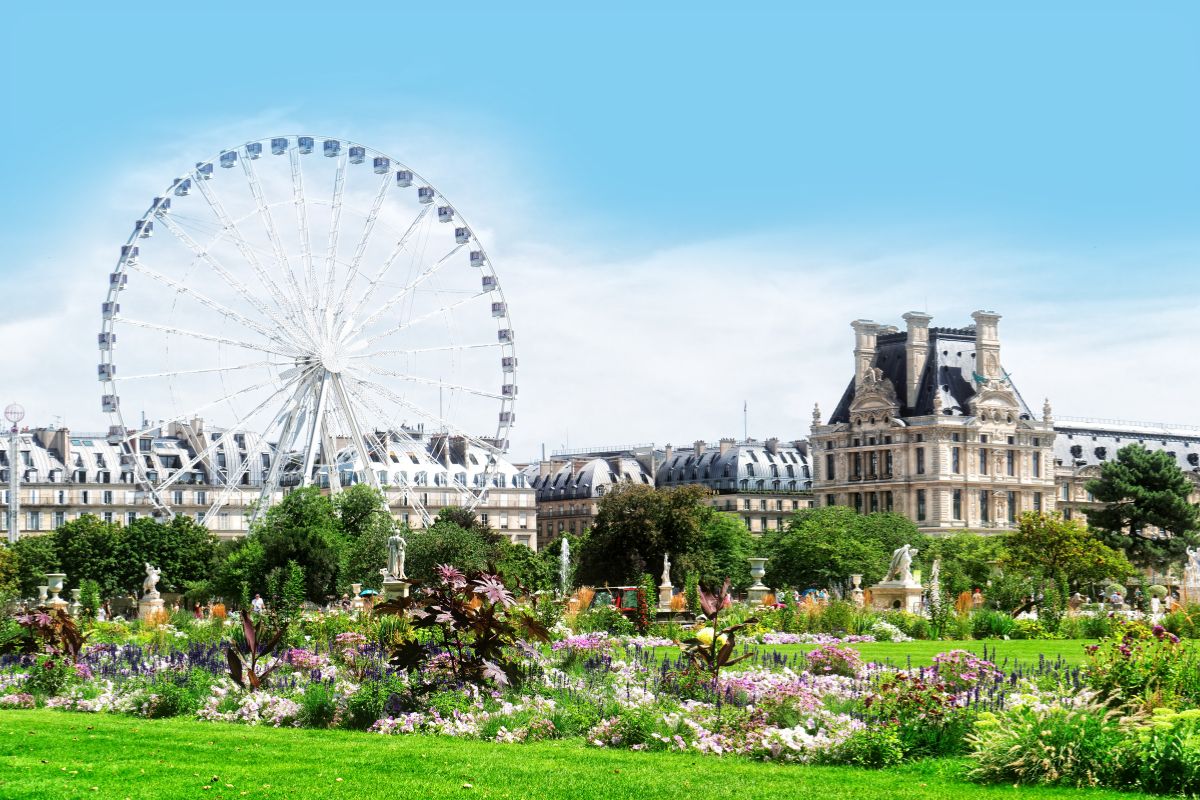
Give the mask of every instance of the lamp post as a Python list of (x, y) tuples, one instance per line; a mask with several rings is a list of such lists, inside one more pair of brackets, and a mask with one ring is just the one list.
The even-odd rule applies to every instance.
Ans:
[(22, 406), (14, 402), (7, 406), (4, 413), (5, 419), (11, 423), (8, 456), (9, 471), (7, 515), (7, 524), (8, 544), (14, 544), (19, 539), (20, 487), (20, 473), (22, 465), (20, 458), (18, 423), (24, 418), (25, 411)]

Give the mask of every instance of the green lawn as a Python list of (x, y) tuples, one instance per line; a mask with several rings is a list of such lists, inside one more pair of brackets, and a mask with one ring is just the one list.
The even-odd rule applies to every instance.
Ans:
[[(1085, 659), (1084, 646), (1095, 644), (1095, 640), (919, 641), (903, 643), (877, 642), (849, 645), (861, 653), (865, 660), (906, 667), (910, 658), (912, 666), (928, 666), (935, 655), (959, 648), (981, 655), (986, 646), (989, 658), (995, 657), (996, 663), (1003, 663), (1007, 657), (1010, 669), (1016, 663), (1036, 665), (1041, 655), (1051, 662), (1060, 657), (1070, 665), (1081, 665)], [(762, 653), (775, 652), (788, 657), (815, 649), (816, 645), (752, 645)], [(657, 657), (678, 657), (678, 648), (662, 647), (655, 650)]]
[(54, 800), (58, 798), (125, 798), (147, 800), (186, 797), (361, 798), (437, 797), (540, 798), (570, 800), (694, 796), (746, 800), (775, 797), (820, 800), (1027, 798), (1087, 798), (1091, 800), (1133, 800), (1146, 796), (1127, 793), (972, 785), (959, 779), (963, 761), (928, 761), (884, 771), (768, 764), (739, 759), (671, 753), (638, 753), (587, 748), (579, 740), (527, 745), (509, 745), (427, 736), (385, 738), (362, 733), (259, 728), (176, 719), (152, 721), (113, 715), (88, 715), (41, 709), (37, 711), (0, 711), (0, 797), (12, 800)]

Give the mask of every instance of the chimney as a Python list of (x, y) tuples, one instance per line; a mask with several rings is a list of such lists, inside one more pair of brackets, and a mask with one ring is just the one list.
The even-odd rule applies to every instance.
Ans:
[(669, 444), (664, 445), (664, 463), (669, 462), (673, 457), (674, 451), (672, 445), (668, 443)]
[(911, 311), (902, 316), (907, 325), (906, 346), (906, 406), (911, 409), (916, 406), (919, 392), (921, 379), (925, 366), (928, 353), (929, 334), (928, 329), (932, 316), (921, 312)]
[(705, 440), (696, 440), (694, 444), (694, 454), (698, 457), (704, 454), (706, 446)]
[(975, 372), (987, 380), (1001, 380), (1003, 376), (1000, 363), (1000, 343), (998, 335), (998, 322), (1001, 317), (994, 312), (981, 310), (973, 313), (972, 317), (976, 323), (975, 338), (976, 357), (975, 362)]
[(855, 347), (854, 351), (855, 363), (855, 380), (856, 386), (861, 385), (866, 372), (872, 365), (876, 351), (877, 335), (881, 327), (872, 321), (859, 319), (851, 323), (855, 333)]
[(726, 454), (733, 446), (736, 441), (732, 438), (726, 437), (719, 440), (719, 454), (722, 455)]
[(771, 437), (766, 440), (765, 447), (768, 452), (773, 455), (778, 455), (778, 449), (779, 441), (777, 437)]
[(551, 475), (553, 470), (553, 462), (548, 460), (543, 459), (543, 460), (539, 462), (539, 468), (538, 472), (539, 476), (544, 477)]

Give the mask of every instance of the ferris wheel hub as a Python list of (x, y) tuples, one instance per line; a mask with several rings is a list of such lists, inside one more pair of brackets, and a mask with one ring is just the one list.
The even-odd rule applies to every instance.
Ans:
[(316, 357), (327, 372), (335, 374), (339, 374), (345, 370), (348, 365), (345, 351), (341, 344), (335, 340), (322, 342)]

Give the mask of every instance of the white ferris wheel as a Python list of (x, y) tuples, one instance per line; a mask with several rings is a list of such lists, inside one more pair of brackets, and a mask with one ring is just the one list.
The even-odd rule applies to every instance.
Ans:
[[(428, 522), (422, 487), (435, 488), (453, 504), (472, 507), (486, 495), (515, 417), (515, 337), (496, 272), (474, 230), (436, 189), (403, 163), (362, 145), (336, 138), (289, 136), (254, 141), (222, 152), (176, 179), (136, 222), (109, 280), (99, 341), (103, 409), (110, 417), (109, 442), (121, 445), (123, 463), (160, 513), (168, 515), (184, 484), (215, 486), (205, 523), (234, 497), (257, 493), (256, 514), (290, 486), (316, 484), (336, 491), (356, 481), (406, 492), (406, 500)], [(191, 439), (188, 448), (171, 453), (170, 437)], [(150, 420), (137, 416), (147, 410), (170, 415)]]

